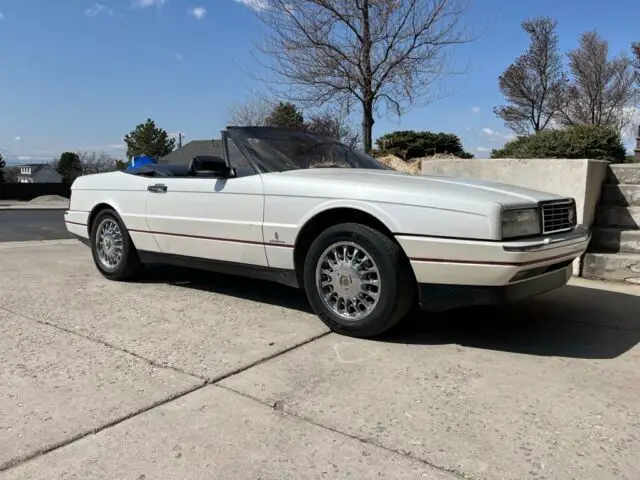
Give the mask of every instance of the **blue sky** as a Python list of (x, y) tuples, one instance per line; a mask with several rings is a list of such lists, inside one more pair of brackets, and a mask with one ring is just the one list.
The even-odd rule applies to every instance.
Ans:
[[(0, 149), (11, 156), (30, 155), (40, 158), (56, 155), (65, 150), (103, 150), (111, 154), (122, 154), (122, 136), (149, 116), (169, 132), (185, 131), (185, 141), (218, 137), (233, 104), (241, 102), (263, 88), (245, 73), (256, 66), (251, 54), (263, 28), (250, 5), (253, 0), (98, 0), (0, 0)], [(474, 0), (465, 20), (481, 38), (454, 51), (458, 62), (467, 66), (467, 73), (449, 80), (456, 93), (408, 113), (400, 119), (377, 118), (374, 136), (399, 128), (454, 132), (462, 138), (465, 148), (480, 157), (487, 155), (486, 150), (503, 144), (509, 133), (490, 110), (503, 101), (497, 89), (497, 76), (527, 47), (527, 38), (520, 28), (520, 22), (529, 16), (548, 15), (557, 19), (562, 51), (576, 47), (580, 33), (594, 28), (609, 41), (612, 52), (628, 51), (631, 41), (640, 40), (637, 0), (615, 0), (609, 3), (593, 0)]]

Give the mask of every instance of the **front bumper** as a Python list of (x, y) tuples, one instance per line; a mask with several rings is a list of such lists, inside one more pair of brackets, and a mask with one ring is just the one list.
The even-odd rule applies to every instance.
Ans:
[(571, 232), (521, 241), (495, 242), (400, 235), (396, 237), (410, 260), (418, 284), (485, 286), (503, 286), (530, 279), (549, 273), (550, 269), (564, 267), (583, 254), (586, 250), (591, 238), (591, 232), (583, 226), (579, 226)]
[(420, 307), (424, 310), (432, 313), (461, 307), (480, 306), (495, 306), (515, 302), (551, 291), (564, 286), (572, 276), (572, 263), (551, 267), (547, 272), (528, 279), (500, 286), (451, 285), (443, 284), (420, 284), (418, 290)]

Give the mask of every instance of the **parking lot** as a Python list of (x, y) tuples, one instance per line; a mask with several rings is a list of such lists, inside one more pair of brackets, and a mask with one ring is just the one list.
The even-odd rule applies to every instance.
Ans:
[(559, 291), (504, 309), (472, 309), (409, 319), (388, 336), (374, 340), (357, 340), (332, 334), (311, 312), (301, 292), (265, 282), (173, 268), (151, 267), (137, 283), (108, 282), (97, 273), (87, 248), (72, 240), (0, 243), (0, 479), (222, 479), (226, 480), (341, 479), (630, 479), (640, 479), (640, 287), (604, 285), (577, 280)]

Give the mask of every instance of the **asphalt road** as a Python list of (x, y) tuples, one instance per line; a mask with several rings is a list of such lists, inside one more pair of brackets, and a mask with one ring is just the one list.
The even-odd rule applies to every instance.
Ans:
[(19, 241), (29, 241), (67, 239), (72, 238), (66, 229), (64, 222), (64, 210), (38, 210), (16, 209), (14, 210), (0, 210), (0, 242)]

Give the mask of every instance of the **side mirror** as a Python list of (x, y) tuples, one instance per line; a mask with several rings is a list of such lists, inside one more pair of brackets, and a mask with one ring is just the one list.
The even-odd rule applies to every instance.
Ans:
[(223, 158), (212, 155), (200, 155), (194, 157), (190, 163), (189, 170), (192, 175), (199, 176), (209, 176), (219, 178), (229, 178), (235, 176), (235, 169), (228, 165)]

